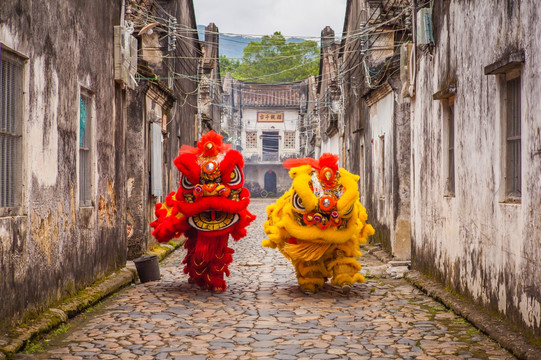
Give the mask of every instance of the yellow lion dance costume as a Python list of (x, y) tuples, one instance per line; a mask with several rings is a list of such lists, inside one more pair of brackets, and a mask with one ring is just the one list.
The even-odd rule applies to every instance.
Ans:
[(366, 223), (367, 217), (366, 211), (359, 201), (358, 176), (338, 167), (338, 156), (330, 154), (324, 154), (317, 160), (310, 158), (285, 160), (283, 166), (290, 170), (289, 174), (293, 181), (291, 188), (273, 204), (267, 207), (268, 219), (263, 226), (268, 238), (261, 243), (265, 247), (276, 248), (294, 265), (300, 289), (306, 293), (314, 293), (324, 284), (327, 279), (331, 279), (331, 284), (341, 287), (343, 292), (347, 294), (354, 283), (362, 283), (366, 279), (359, 273), (361, 266), (355, 258), (362, 255), (360, 251), (360, 244), (366, 243), (368, 236), (375, 234), (373, 227)]

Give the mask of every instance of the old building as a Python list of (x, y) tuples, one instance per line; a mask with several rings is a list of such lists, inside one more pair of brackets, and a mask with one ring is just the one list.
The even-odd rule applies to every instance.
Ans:
[(168, 193), (177, 189), (179, 182), (179, 174), (172, 162), (183, 144), (194, 145), (199, 133), (200, 124), (198, 116), (198, 67), (202, 53), (196, 29), (195, 17), (192, 0), (160, 1), (132, 0), (127, 4), (126, 15), (127, 26), (133, 27), (133, 35), (140, 45), (138, 68), (138, 86), (127, 94), (127, 130), (128, 144), (126, 151), (127, 221), (131, 228), (128, 234), (129, 259), (140, 255), (155, 244), (149, 224), (155, 217), (154, 212), (156, 203), (162, 202)]
[(484, 0), (473, 3), (460, 1), (434, 1), (434, 8), (421, 8), (416, 10), (416, 62), (415, 95), (412, 101), (412, 192), (411, 196), (413, 249), (412, 266), (438, 280), (454, 291), (473, 300), (488, 311), (499, 314), (512, 323), (526, 330), (538, 340), (541, 336), (541, 225), (541, 119), (540, 84), (541, 25), (535, 15), (541, 10), (538, 2), (492, 1)]
[(342, 88), (345, 130), (348, 136), (341, 145), (346, 166), (360, 173), (361, 198), (376, 229), (375, 240), (383, 243), (394, 257), (410, 259), (414, 268), (536, 337), (541, 334), (541, 298), (539, 272), (541, 268), (540, 183), (541, 164), (539, 157), (541, 146), (539, 108), (539, 36), (540, 26), (532, 15), (539, 11), (539, 4), (506, 1), (466, 3), (459, 1), (438, 1), (425, 3), (413, 1), (375, 1), (349, 0), (347, 6), (339, 65)]
[(397, 259), (408, 260), (411, 255), (410, 216), (410, 109), (409, 100), (402, 91), (405, 82), (401, 77), (403, 58), (401, 49), (411, 42), (409, 1), (383, 1), (349, 0), (347, 4), (345, 21), (339, 59), (340, 66), (339, 81), (342, 90), (344, 125), (339, 127), (348, 135), (340, 138), (340, 145), (344, 166), (353, 172), (361, 175), (360, 185), (361, 201), (368, 211), (370, 222), (376, 229), (375, 241), (380, 243)]
[(228, 111), (223, 122), (223, 127), (232, 137), (237, 149), (241, 149), (245, 160), (245, 166), (244, 171), (248, 182), (254, 183), (268, 192), (276, 193), (281, 189), (289, 188), (290, 180), (287, 171), (282, 167), (282, 163), (285, 159), (300, 156), (300, 138), (306, 136), (300, 130), (307, 112), (308, 96), (308, 87), (306, 81), (277, 84), (264, 84), (243, 82), (228, 77), (224, 89), (224, 94), (229, 103), (224, 102), (224, 106)]
[(200, 72), (199, 87), (198, 108), (199, 124), (198, 135), (200, 136), (211, 130), (220, 133), (221, 127), (221, 119), (222, 109), (221, 105), (222, 97), (222, 87), (220, 75), (219, 58), (219, 34), (218, 29), (214, 23), (210, 23), (205, 29), (205, 37), (203, 45), (203, 54), (200, 65), (199, 74)]
[[(129, 253), (138, 254), (150, 247), (148, 223), (153, 217), (153, 204), (179, 181), (170, 160), (177, 155), (179, 144), (195, 142), (197, 67), (200, 51), (196, 33), (186, 28), (195, 28), (192, 1), (114, 1), (110, 0), (25, 2), (5, 0), (0, 14), (0, 292), (2, 299), (0, 310), (0, 331), (74, 294), (84, 287), (125, 265)], [(160, 37), (169, 29), (171, 35), (165, 38), (169, 52), (160, 53)], [(148, 11), (147, 23), (140, 23), (137, 13)], [(170, 21), (153, 25), (156, 19), (165, 19)], [(182, 56), (188, 56), (194, 61), (178, 60)], [(165, 54), (176, 54), (168, 60), (164, 62)]]

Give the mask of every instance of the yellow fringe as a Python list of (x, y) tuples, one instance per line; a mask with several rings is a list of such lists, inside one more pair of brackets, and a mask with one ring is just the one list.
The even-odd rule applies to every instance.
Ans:
[(324, 279), (322, 278), (313, 278), (301, 277), (297, 277), (299, 285), (305, 285), (309, 284), (314, 285), (323, 286), (324, 282)]
[(338, 265), (345, 265), (349, 266), (353, 268), (357, 271), (361, 269), (361, 265), (358, 263), (356, 259), (344, 257), (344, 258), (335, 259), (327, 264), (327, 269), (331, 269)]
[(262, 246), (265, 247), (274, 248), (272, 249), (276, 248), (276, 243), (273, 242), (269, 240), (263, 240), (262, 242)]
[(329, 248), (332, 245), (329, 243), (314, 243), (305, 241), (301, 241), (297, 244), (289, 244), (289, 243), (284, 246), (284, 251), (289, 254), (290, 257), (294, 259), (301, 259), (305, 261), (316, 261), (320, 259)]
[(340, 169), (340, 180), (345, 189), (345, 191), (337, 203), (337, 209), (341, 218), (344, 215), (355, 202), (359, 198), (359, 194), (357, 182), (359, 178), (357, 175), (354, 175), (344, 169)]
[(332, 285), (341, 286), (348, 285), (352, 285), (355, 283), (362, 283), (366, 280), (365, 279), (363, 275), (359, 273), (356, 273), (352, 276), (348, 274), (340, 274), (332, 278), (331, 283)]
[(306, 265), (306, 264), (302, 262), (298, 262), (297, 269), (298, 272), (303, 278), (311, 272), (319, 272), (322, 276), (326, 276), (326, 269), (321, 265), (323, 264), (316, 263), (312, 265)]

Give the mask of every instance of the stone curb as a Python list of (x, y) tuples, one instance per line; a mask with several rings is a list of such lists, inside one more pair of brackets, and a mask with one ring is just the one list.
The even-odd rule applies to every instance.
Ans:
[(371, 244), (365, 244), (361, 245), (361, 250), (367, 253), (372, 255), (382, 262), (387, 263), (392, 260), (392, 258), (385, 249), (384, 249), (378, 244), (375, 245)]
[(27, 342), (41, 334), (45, 334), (65, 322), (70, 318), (80, 313), (95, 304), (102, 299), (123, 287), (133, 282), (136, 278), (136, 273), (126, 268), (123, 268), (102, 281), (98, 280), (98, 284), (86, 288), (73, 298), (69, 299), (57, 308), (52, 308), (45, 311), (35, 319), (29, 322), (27, 326), (23, 327), (18, 327), (11, 330), (11, 335), (6, 339), (0, 339), (0, 351), (8, 357), (22, 349)]
[[(23, 348), (27, 342), (35, 338), (52, 330), (88, 308), (94, 305), (106, 297), (116, 292), (126, 286), (137, 281), (138, 277), (135, 267), (132, 261), (128, 261), (125, 267), (115, 272), (104, 279), (100, 279), (90, 286), (79, 292), (75, 297), (68, 299), (56, 308), (51, 308), (45, 311), (35, 319), (31, 321), (23, 327), (18, 327), (11, 330), (9, 336), (0, 336), (0, 360), (8, 359)], [(172, 245), (166, 244), (161, 244), (154, 249), (149, 253), (156, 253), (161, 261), (184, 243), (181, 241)]]
[(457, 314), (465, 318), (480, 330), (485, 333), (518, 358), (528, 360), (541, 359), (541, 346), (537, 346), (530, 343), (526, 336), (512, 328), (501, 320), (485, 313), (483, 310), (470, 302), (463, 300), (444, 289), (439, 283), (430, 280), (417, 271), (409, 271), (404, 276), (408, 281), (431, 297), (440, 302), (452, 310)]

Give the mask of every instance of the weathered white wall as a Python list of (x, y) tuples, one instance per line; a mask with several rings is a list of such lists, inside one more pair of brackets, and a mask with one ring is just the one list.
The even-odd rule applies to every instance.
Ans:
[[(474, 2), (454, 1), (446, 2), (436, 1), (434, 11), (434, 25), (435, 45), (431, 53), (419, 51), (416, 96), (412, 103), (412, 206), (413, 266), (492, 311), (500, 312), (509, 320), (537, 335), (541, 335), (541, 119), (540, 92), (541, 39), (540, 6), (534, 2), (521, 2), (484, 0)], [(503, 203), (504, 176), (500, 103), (497, 76), (484, 74), (484, 68), (508, 54), (522, 49), (525, 54), (521, 88), (522, 145), (522, 198), (520, 204)], [(446, 197), (442, 131), (442, 104), (431, 96), (453, 77), (457, 85), (455, 107), (455, 160), (456, 184), (454, 197)]]
[(338, 132), (331, 137), (326, 138), (326, 140), (322, 140), (321, 143), (321, 154), (326, 153), (330, 153), (339, 155), (341, 154), (340, 147), (340, 137)]
[[(123, 181), (124, 173), (124, 124), (119, 105), (124, 94), (113, 80), (113, 27), (120, 21), (120, 3), (110, 0), (100, 0), (93, 2), (72, 2), (62, 0), (32, 3), (13, 0), (3, 0), (2, 5), (2, 20), (0, 24), (0, 43), (24, 58), (23, 113), (19, 120), (22, 127), (21, 182), (20, 205), (13, 208), (0, 208), (0, 292), (2, 299), (0, 310), (0, 329), (5, 329), (22, 320), (30, 313), (36, 313), (58, 302), (125, 264), (126, 256), (125, 226), (123, 220), (125, 201)], [(92, 143), (92, 206), (80, 207), (78, 194), (79, 114), (81, 89), (89, 90), (93, 105), (91, 121)]]
[[(390, 93), (370, 107), (371, 137), (371, 144), (373, 148), (372, 167), (375, 171), (372, 172), (373, 180), (375, 185), (371, 195), (373, 203), (379, 199), (385, 199), (386, 195), (390, 193), (388, 186), (390, 183), (391, 167), (392, 133), (392, 125), (394, 106), (394, 93)], [(378, 207), (378, 217), (386, 218), (390, 215), (388, 206)], [(384, 160), (381, 155), (384, 151)], [(381, 148), (384, 144), (384, 149)]]
[(276, 182), (277, 190), (288, 190), (291, 186), (291, 179), (289, 176), (289, 170), (285, 169), (281, 164), (261, 164), (247, 163), (243, 170), (245, 178), (245, 182), (250, 183), (257, 182), (263, 190), (265, 187), (265, 176), (268, 171), (273, 171), (276, 175)]
[(373, 185), (371, 191), (364, 196), (371, 199), (365, 203), (371, 204), (370, 209), (376, 231), (376, 239), (387, 247), (391, 254), (398, 259), (410, 259), (411, 253), (411, 246), (409, 220), (409, 209), (404, 209), (408, 204), (403, 193), (397, 194), (405, 173), (401, 173), (395, 165), (400, 157), (396, 152), (408, 144), (397, 145), (397, 135), (400, 140), (402, 136), (395, 132), (405, 130), (396, 128), (395, 123), (400, 120), (397, 116), (397, 112), (394, 92), (391, 92), (369, 107), (370, 119), (369, 133), (370, 143), (364, 146), (371, 146), (371, 155), (369, 167), (372, 170), (365, 175), (371, 179), (367, 180)]

